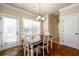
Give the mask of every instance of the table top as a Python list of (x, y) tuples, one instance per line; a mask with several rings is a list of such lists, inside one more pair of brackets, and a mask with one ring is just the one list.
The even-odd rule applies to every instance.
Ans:
[[(35, 45), (40, 43), (43, 42), (43, 35), (39, 36), (41, 35), (38, 36), (33, 39), (29, 37), (28, 39), (30, 40), (26, 40), (32, 45)], [(53, 36), (50, 35), (46, 35), (51, 37)]]

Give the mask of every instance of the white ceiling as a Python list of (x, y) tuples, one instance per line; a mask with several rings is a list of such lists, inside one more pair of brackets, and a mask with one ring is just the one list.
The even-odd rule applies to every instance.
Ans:
[[(47, 14), (58, 14), (58, 10), (62, 8), (72, 4), (73, 3), (40, 3), (40, 14), (43, 16)], [(24, 10), (35, 14), (39, 14), (39, 3), (12, 3), (11, 5), (15, 6), (16, 7), (20, 8)]]

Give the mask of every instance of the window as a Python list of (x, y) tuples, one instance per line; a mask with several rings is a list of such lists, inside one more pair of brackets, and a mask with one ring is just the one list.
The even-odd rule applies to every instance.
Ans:
[(41, 37), (39, 36), (40, 32), (40, 22), (39, 22), (32, 20), (24, 18), (23, 21), (24, 30), (26, 37), (28, 37), (30, 39), (35, 39), (37, 42), (38, 39), (37, 38)]
[(17, 25), (17, 18), (15, 17), (10, 17), (6, 16), (4, 17), (3, 18), (3, 37), (4, 35), (3, 39), (3, 43), (7, 43), (16, 42), (18, 40), (17, 35), (18, 30), (16, 29), (18, 28)]

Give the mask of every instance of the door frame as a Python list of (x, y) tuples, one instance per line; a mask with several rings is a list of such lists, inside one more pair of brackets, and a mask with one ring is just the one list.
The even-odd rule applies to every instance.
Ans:
[[(0, 45), (0, 52), (2, 49), (2, 27), (3, 26), (1, 26), (1, 30), (0, 35), (1, 33)], [(0, 20), (1, 20), (1, 24), (2, 25), (2, 20), (1, 18)], [(0, 16), (1, 17), (2, 19), (2, 16)]]

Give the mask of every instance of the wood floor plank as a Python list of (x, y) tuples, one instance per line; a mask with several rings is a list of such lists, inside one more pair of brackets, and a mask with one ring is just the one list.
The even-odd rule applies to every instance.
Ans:
[[(60, 45), (60, 49), (56, 49), (58, 48), (58, 44), (54, 43), (53, 44), (53, 48), (51, 49), (49, 45), (49, 52), (48, 54), (45, 49), (45, 57), (46, 56), (79, 56), (79, 50), (65, 46)], [(16, 47), (9, 49), (5, 50), (1, 52), (0, 51), (0, 56), (23, 56), (24, 52), (23, 54), (23, 50), (22, 46), (18, 46), (20, 47)], [(39, 56), (42, 56), (42, 50), (39, 54)], [(35, 55), (35, 54), (34, 53), (34, 55)]]

